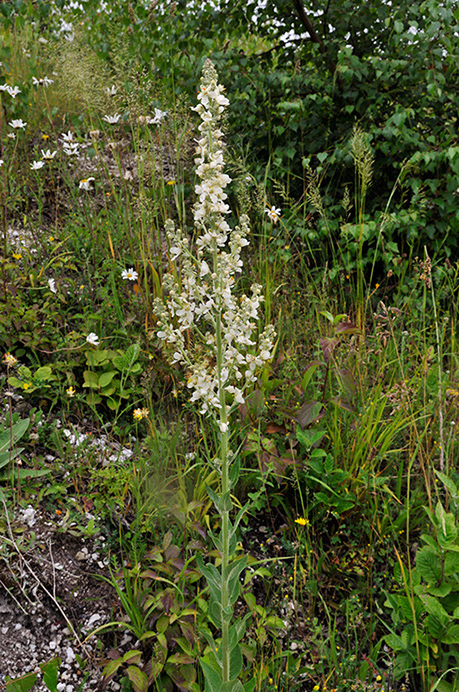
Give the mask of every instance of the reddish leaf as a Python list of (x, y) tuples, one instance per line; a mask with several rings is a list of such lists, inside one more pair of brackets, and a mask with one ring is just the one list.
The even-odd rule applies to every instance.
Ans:
[(332, 357), (334, 349), (339, 343), (339, 339), (336, 337), (324, 337), (320, 339), (320, 345), (322, 349), (325, 361), (327, 365), (330, 361)]
[(318, 401), (313, 400), (305, 403), (299, 410), (294, 417), (295, 420), (299, 425), (302, 429), (309, 425), (314, 421), (322, 417), (323, 417), (325, 411), (322, 403)]
[(130, 666), (125, 670), (133, 686), (135, 692), (148, 692), (148, 678), (146, 674), (136, 666)]
[(271, 422), (267, 424), (266, 431), (266, 432), (270, 434), (278, 433), (287, 434), (287, 430), (284, 425), (279, 425), (275, 423)]
[(351, 322), (341, 322), (341, 323), (337, 325), (336, 330), (335, 330), (337, 334), (361, 334), (361, 331)]

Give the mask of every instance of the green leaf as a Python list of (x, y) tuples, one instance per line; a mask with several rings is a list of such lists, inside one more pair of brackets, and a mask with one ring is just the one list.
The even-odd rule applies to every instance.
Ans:
[(126, 674), (127, 674), (133, 686), (135, 692), (148, 692), (148, 678), (146, 674), (136, 666), (129, 666), (126, 670)]
[(441, 641), (446, 644), (459, 644), (459, 624), (453, 624), (448, 627), (446, 631), (443, 635)]
[(243, 558), (232, 563), (227, 567), (226, 572), (223, 576), (227, 583), (230, 603), (234, 604), (238, 597), (240, 589), (239, 578), (241, 574), (246, 567), (247, 560), (247, 556), (244, 556)]
[(46, 663), (40, 665), (40, 668), (43, 674), (43, 681), (50, 692), (55, 692), (57, 688), (58, 675), (58, 671), (62, 661), (59, 657), (57, 657)]
[(423, 579), (430, 585), (435, 586), (441, 581), (443, 573), (441, 561), (437, 553), (429, 546), (424, 546), (417, 552), (416, 559), (416, 567)]
[(445, 487), (450, 493), (453, 498), (459, 497), (459, 491), (455, 483), (445, 474), (435, 469), (435, 473), (442, 482)]
[(450, 551), (448, 551), (445, 558), (444, 568), (444, 572), (446, 576), (454, 575), (459, 572), (459, 553)]
[(106, 387), (113, 380), (114, 376), (118, 374), (117, 371), (109, 371), (102, 373), (99, 377), (98, 384), (100, 388)]
[(230, 652), (230, 678), (234, 680), (238, 678), (242, 670), (243, 662), (241, 648), (238, 643)]
[(90, 371), (84, 371), (83, 375), (84, 379), (83, 387), (88, 387), (94, 389), (99, 389), (99, 377), (96, 372)]
[(219, 496), (210, 486), (206, 485), (206, 489), (217, 510), (221, 514), (226, 511), (231, 511), (233, 504), (232, 504), (230, 492), (225, 493), (225, 495)]
[(437, 519), (438, 536), (437, 537), (439, 543), (442, 547), (446, 547), (447, 545), (457, 540), (457, 529), (454, 515), (445, 511), (441, 502), (437, 503), (435, 514)]
[(0, 451), (7, 450), (11, 447), (20, 439), (21, 439), (26, 432), (29, 426), (30, 419), (28, 418), (19, 421), (13, 425), (12, 429), (8, 429), (3, 431), (0, 435)]
[(15, 680), (9, 681), (6, 683), (5, 692), (27, 692), (33, 688), (36, 682), (37, 674), (35, 673), (30, 673)]
[(222, 679), (220, 674), (206, 662), (202, 659), (200, 659), (200, 664), (203, 670), (205, 681), (205, 692), (221, 692), (222, 683)]
[(306, 370), (300, 383), (300, 387), (305, 391), (310, 381), (318, 367), (322, 366), (321, 365), (320, 361), (313, 361)]
[(34, 373), (33, 378), (34, 382), (40, 381), (44, 381), (48, 380), (52, 377), (52, 371), (51, 367), (47, 366), (43, 366), (39, 368), (38, 368), (36, 372)]
[(428, 594), (424, 594), (419, 596), (421, 599), (426, 611), (430, 614), (437, 618), (442, 625), (445, 626), (449, 623), (450, 617), (437, 598)]

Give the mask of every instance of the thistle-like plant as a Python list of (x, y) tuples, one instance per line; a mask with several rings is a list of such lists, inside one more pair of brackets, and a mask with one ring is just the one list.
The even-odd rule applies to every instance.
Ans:
[(224, 217), (229, 211), (225, 188), (232, 180), (224, 172), (224, 148), (223, 133), (218, 125), (228, 101), (217, 81), (217, 73), (209, 59), (204, 65), (198, 104), (194, 109), (201, 116), (195, 161), (200, 182), (196, 186), (197, 201), (193, 209), (196, 234), (195, 248), (180, 229), (170, 220), (165, 223), (174, 270), (164, 278), (164, 301), (157, 299), (154, 305), (159, 334), (170, 362), (183, 364), (187, 369), (191, 401), (199, 401), (201, 413), (207, 414), (219, 429), (220, 439), (219, 457), (211, 462), (221, 475), (221, 493), (207, 489), (221, 517), (221, 533), (212, 537), (221, 556), (220, 571), (214, 564), (200, 565), (210, 589), (209, 615), (213, 623), (221, 632), (221, 642), (217, 643), (209, 633), (207, 637), (212, 651), (201, 660), (206, 682), (206, 692), (234, 692), (251, 689), (251, 682), (244, 687), (238, 678), (242, 669), (242, 656), (239, 643), (244, 633), (245, 622), (232, 623), (233, 607), (239, 594), (239, 578), (245, 567), (245, 558), (235, 559), (236, 531), (243, 511), (231, 522), (231, 491), (238, 479), (239, 460), (229, 449), (231, 411), (244, 401), (244, 391), (257, 379), (257, 370), (271, 358), (275, 333), (272, 326), (267, 326), (257, 341), (254, 335), (257, 328), (258, 310), (263, 299), (260, 285), (252, 285), (250, 296), (236, 294), (236, 277), (242, 270), (241, 250), (248, 244), (248, 217), (242, 216), (239, 224), (232, 229)]

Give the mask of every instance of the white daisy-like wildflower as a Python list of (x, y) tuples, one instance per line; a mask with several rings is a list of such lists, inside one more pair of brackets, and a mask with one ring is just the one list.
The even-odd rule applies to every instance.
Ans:
[(77, 142), (72, 142), (70, 143), (65, 143), (62, 148), (64, 152), (67, 156), (75, 156), (79, 154), (79, 143)]
[(45, 166), (45, 165), (44, 161), (40, 161), (42, 160), (38, 161), (34, 161), (30, 164), (30, 168), (33, 170), (39, 170), (43, 167)]
[(9, 133), (8, 132), (7, 137), (14, 140), (15, 138), (16, 140), (16, 133), (12, 132), (13, 133)]
[(133, 269), (135, 268), (131, 268), (127, 270), (123, 270), (121, 275), (124, 280), (136, 281), (138, 278), (138, 272)]
[(95, 346), (99, 346), (99, 337), (94, 333), (92, 332), (88, 334), (86, 338), (86, 342), (90, 344)]
[(39, 86), (39, 85), (48, 86), (53, 83), (55, 81), (51, 79), (46, 76), (44, 78), (40, 78), (32, 77), (32, 81), (34, 85)]
[(105, 121), (110, 124), (117, 124), (121, 118), (121, 115), (117, 113), (111, 116), (109, 115), (105, 115), (102, 119)]
[(70, 131), (66, 132), (68, 133), (62, 133), (61, 136), (62, 141), (67, 143), (74, 142), (75, 137), (73, 133)]
[(48, 278), (48, 286), (51, 292), (53, 293), (57, 293), (57, 290), (54, 278), (50, 278), (49, 280)]
[(56, 150), (52, 152), (51, 153), (50, 149), (45, 150), (47, 151), (41, 150), (42, 155), (42, 159), (45, 160), (49, 161), (53, 159), (56, 156), (57, 152)]
[(21, 93), (21, 91), (18, 86), (10, 87), (12, 86), (7, 86), (6, 90), (12, 98), (15, 98), (17, 94)]
[(112, 96), (116, 95), (118, 90), (117, 89), (114, 84), (110, 87), (106, 87), (105, 92), (108, 96)]
[(88, 191), (92, 189), (92, 182), (96, 179), (93, 177), (89, 177), (84, 179), (80, 180), (79, 185), (79, 189)]
[[(240, 296), (234, 292), (236, 275), (242, 271), (241, 250), (249, 244), (248, 237), (250, 231), (247, 216), (241, 216), (240, 224), (232, 230), (224, 217), (229, 211), (225, 189), (232, 179), (223, 171), (225, 145), (219, 123), (228, 102), (211, 61), (206, 61), (197, 105), (194, 109), (201, 117), (195, 162), (199, 183), (195, 186), (196, 200), (193, 212), (196, 232), (195, 252), (191, 249), (189, 238), (170, 220), (166, 221), (165, 229), (169, 244), (171, 262), (180, 260), (180, 278), (176, 272), (164, 276), (164, 301), (158, 298), (154, 303), (158, 330), (157, 335), (164, 343), (164, 349), (171, 364), (184, 364), (188, 373), (187, 386), (191, 392), (190, 402), (200, 402), (200, 411), (214, 416), (222, 434), (229, 434), (228, 415), (234, 407), (244, 403), (244, 390), (256, 382), (258, 370), (271, 358), (274, 345), (275, 332), (271, 325), (257, 338), (258, 314), (263, 298), (260, 285), (252, 285), (250, 295)], [(189, 339), (189, 331), (194, 329), (193, 340)]]
[(21, 119), (15, 119), (8, 123), (12, 128), (19, 129), (23, 129), (27, 126), (27, 122), (25, 122)]
[(278, 222), (281, 214), (281, 209), (277, 208), (274, 206), (272, 207), (266, 207), (265, 211), (269, 219), (275, 224)]

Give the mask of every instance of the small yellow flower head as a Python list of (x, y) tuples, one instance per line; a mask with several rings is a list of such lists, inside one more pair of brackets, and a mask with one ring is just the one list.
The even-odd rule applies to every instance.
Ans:
[(376, 678), (376, 682), (380, 682), (382, 680), (382, 676), (381, 675), (377, 675)]
[(25, 382), (27, 383), (23, 383), (22, 387), (24, 391), (28, 390), (31, 386), (32, 388), (32, 382)]
[(22, 258), (22, 254), (20, 253), (13, 253), (13, 255), (12, 255), (15, 260), (20, 260)]
[(12, 366), (16, 365), (18, 361), (16, 357), (15, 357), (9, 352), (8, 352), (3, 355), (2, 362), (8, 366)]
[(295, 523), (296, 523), (302, 526), (306, 526), (309, 524), (309, 520), (305, 518), (301, 517), (295, 519)]
[(149, 415), (149, 409), (145, 408), (138, 408), (133, 411), (133, 416), (135, 420), (139, 421), (145, 418)]
[(76, 393), (76, 390), (72, 387), (74, 386), (70, 386), (70, 387), (66, 389), (66, 394), (71, 398), (75, 397)]
[(315, 685), (313, 688), (313, 690), (314, 692), (318, 692), (320, 690), (320, 686), (319, 685)]

